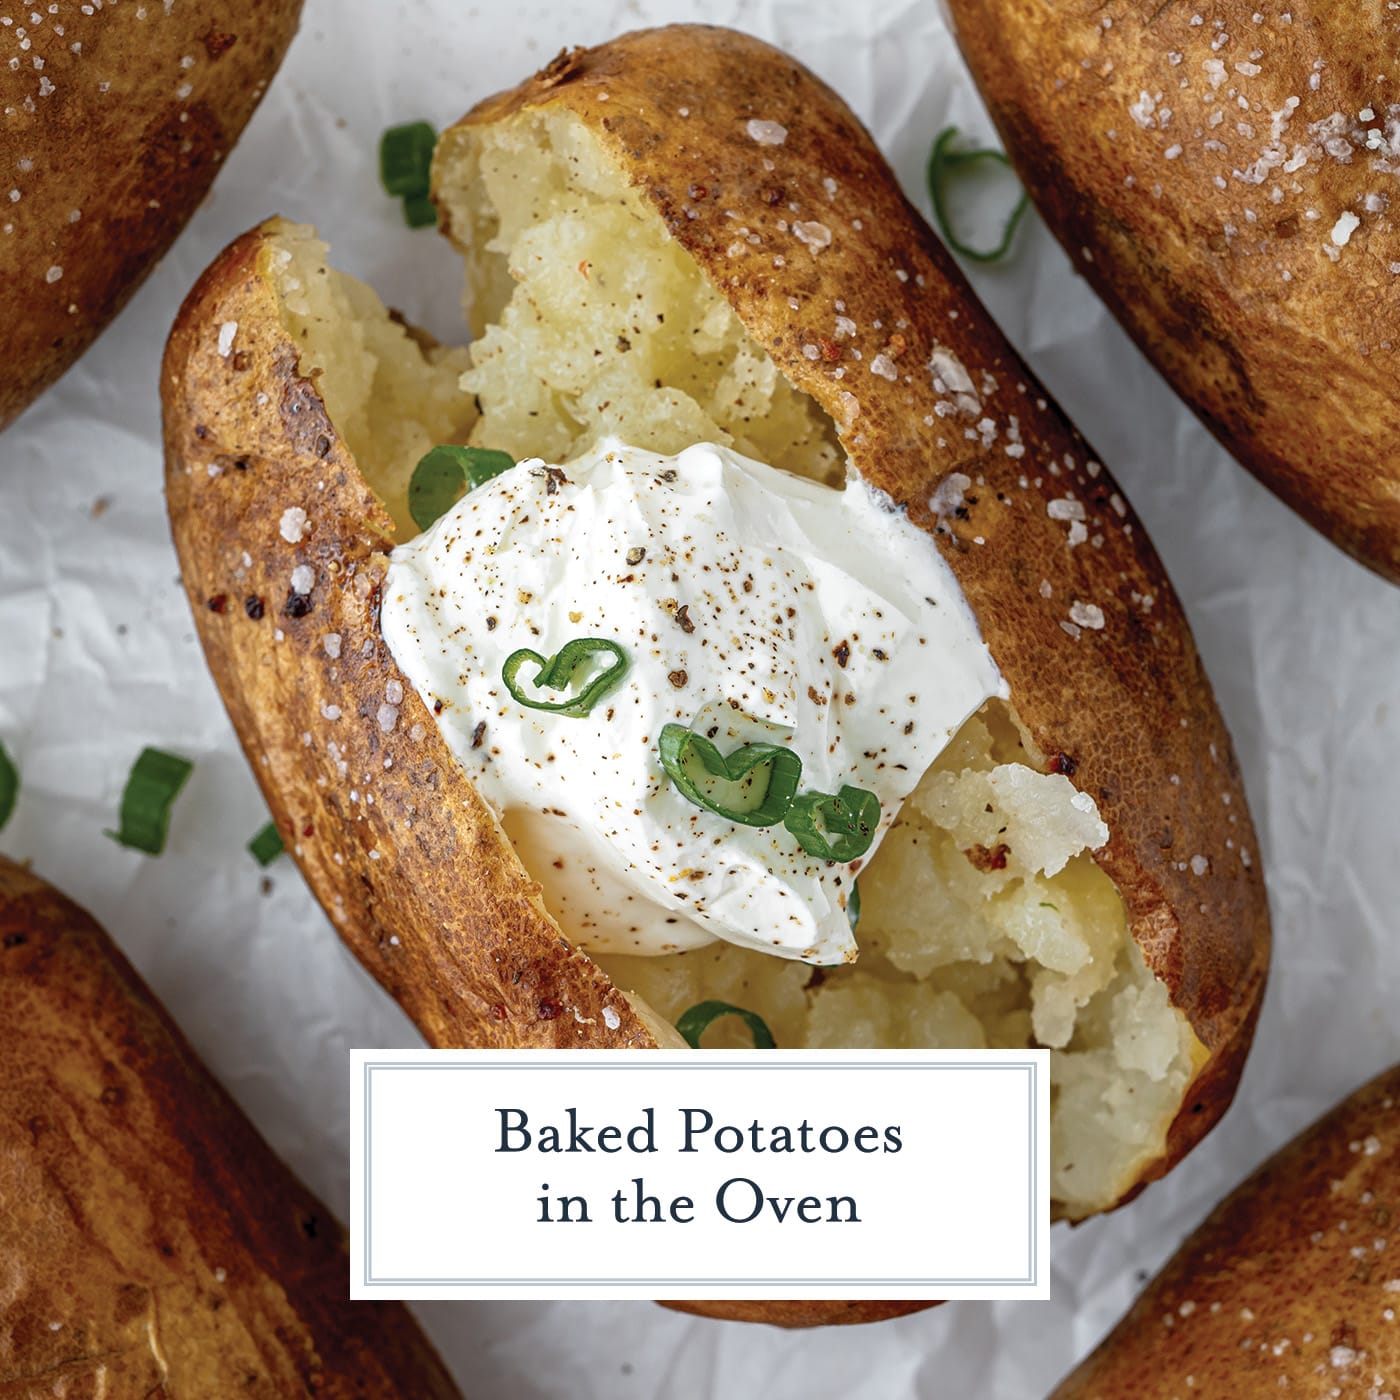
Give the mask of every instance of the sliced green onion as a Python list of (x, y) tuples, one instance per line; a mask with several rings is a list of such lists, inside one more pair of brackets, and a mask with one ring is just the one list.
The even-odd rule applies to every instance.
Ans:
[(248, 844), (247, 848), (259, 866), (265, 867), (282, 854), (285, 848), (283, 840), (275, 824), (270, 821), (261, 828)]
[(413, 472), (408, 491), (408, 503), (411, 516), (420, 529), (427, 530), (455, 504), (464, 487), (474, 489), (513, 467), (516, 460), (505, 452), (492, 449), (452, 445), (433, 446), (419, 461)]
[[(585, 717), (603, 696), (617, 686), (630, 668), (628, 654), (618, 643), (606, 638), (581, 638), (570, 641), (548, 660), (528, 647), (515, 651), (504, 661), (502, 680), (513, 698), (524, 707), (572, 717)], [(540, 669), (531, 683), (534, 689), (564, 690), (571, 684), (576, 673), (602, 654), (613, 660), (573, 698), (556, 702), (536, 699), (524, 694), (518, 673), (527, 662), (535, 663)]]
[(858, 926), (861, 914), (861, 900), (858, 881), (853, 881), (851, 892), (849, 896), (846, 910), (851, 931), (855, 932)]
[(976, 249), (961, 241), (953, 231), (952, 222), (945, 200), (947, 177), (955, 172), (984, 160), (993, 160), (1010, 168), (1010, 162), (1003, 152), (993, 149), (957, 150), (951, 149), (959, 134), (957, 127), (949, 126), (940, 133), (933, 146), (927, 166), (927, 182), (937, 224), (946, 243), (958, 253), (967, 258), (981, 263), (993, 263), (1003, 258), (1008, 252), (1017, 227), (1027, 207), (1028, 197), (1024, 189), (1006, 221), (999, 244), (990, 249)]
[(1038, 907), (1050, 909), (1058, 914), (1060, 912), (1057, 905), (1047, 901), (1040, 901)]
[(19, 774), (4, 745), (0, 741), (0, 829), (4, 828), (13, 813), (17, 800), (19, 788)]
[(747, 743), (725, 757), (709, 739), (678, 723), (663, 726), (658, 745), (662, 766), (679, 792), (694, 804), (734, 822), (753, 827), (768, 827), (782, 821), (792, 802), (802, 775), (802, 758), (788, 748), (761, 742)]
[(402, 197), (425, 196), (429, 191), (432, 159), (438, 136), (433, 126), (423, 120), (387, 128), (381, 137), (379, 151), (380, 182), (390, 195)]
[(193, 765), (186, 759), (149, 747), (144, 749), (131, 769), (121, 801), (119, 830), (105, 832), (122, 845), (157, 856), (163, 851), (168, 833), (171, 809), (175, 799), (190, 775)]
[(804, 793), (793, 800), (784, 819), (784, 825), (806, 852), (820, 859), (846, 863), (863, 856), (872, 844), (879, 821), (881, 808), (878, 797), (868, 790), (844, 784), (837, 795), (814, 792)]
[(404, 197), (402, 201), (405, 221), (409, 228), (418, 228), (436, 226), (438, 219), (437, 206), (427, 193)]
[(764, 1020), (755, 1013), (721, 1000), (706, 1000), (690, 1008), (681, 1015), (675, 1024), (678, 1032), (692, 1048), (699, 1049), (701, 1037), (712, 1022), (724, 1016), (734, 1015), (743, 1019), (750, 1029), (756, 1049), (775, 1049), (776, 1044), (771, 1031)]

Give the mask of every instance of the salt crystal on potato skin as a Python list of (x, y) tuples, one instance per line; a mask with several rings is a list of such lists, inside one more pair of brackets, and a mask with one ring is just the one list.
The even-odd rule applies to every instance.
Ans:
[[(757, 383), (775, 366), (784, 441), (818, 473), (834, 445), (932, 537), (952, 568), (1011, 691), (1027, 762), (1063, 776), (1096, 806), (1111, 836), (1087, 861), (1116, 887), (1138, 955), (1186, 1023), (1196, 1053), (1154, 1155), (1090, 1212), (1128, 1199), (1187, 1152), (1228, 1106), (1252, 1032), (1268, 961), (1268, 915), (1236, 762), (1179, 606), (1159, 562), (1113, 482), (994, 327), (851, 113), (804, 69), (770, 46), (724, 30), (694, 26), (632, 34), (600, 48), (563, 55), (533, 80), (480, 106), (439, 142), (436, 191), (448, 236), (481, 247), (471, 172), (488, 138), (525, 140), (543, 122), (578, 159), (598, 157), (632, 192), (640, 220), (697, 266), (708, 297), (746, 333), (738, 352)], [(275, 816), (297, 835), (289, 848), (343, 937), (435, 1045), (647, 1047), (666, 1035), (561, 931), (495, 819), (450, 756), (429, 711), (407, 686), (401, 720), (385, 732), (376, 719), (387, 679), (401, 679), (378, 631), (377, 599), (405, 480), (369, 483), (356, 461), (410, 471), (415, 451), (474, 429), (454, 396), (461, 352), (397, 348), (347, 278), (332, 288), (346, 303), (321, 330), (338, 346), (343, 315), (374, 350), (357, 391), (355, 362), (311, 381), (300, 366), (319, 314), (313, 297), (290, 309), (282, 287), (334, 283), (309, 232), (273, 220), (234, 242), (191, 292), (168, 344), (162, 380), (171, 522), (206, 655)], [(204, 605), (213, 593), (282, 598), (289, 568), (315, 561), (317, 580), (306, 616), (261, 620)], [(1102, 543), (1074, 549), (1047, 506), (1072, 492)], [(855, 1321), (879, 1308), (765, 1305), (769, 1322)], [(586, 262), (550, 270), (559, 296), (582, 296), (608, 268)], [(817, 210), (832, 239), (816, 256), (796, 245), (791, 222)], [(309, 511), (316, 533), (292, 547), (278, 535), (281, 516), (293, 504)], [(622, 354), (616, 326), (598, 351), (621, 376), (640, 351), (629, 326)], [(481, 321), (512, 293), (477, 260)], [(243, 369), (218, 354), (217, 326), (235, 319)], [(394, 404), (393, 434), (377, 436), (363, 409), (367, 401)], [(784, 141), (759, 147), (745, 128), (752, 117), (782, 125)], [(1064, 630), (1066, 609), (1077, 600), (1104, 625)], [(333, 663), (320, 640), (329, 631), (345, 641)], [(1003, 451), (1013, 417), (1023, 456)], [(1186, 865), (1195, 852), (1210, 858), (1199, 878)], [(548, 424), (567, 449), (574, 429)]]

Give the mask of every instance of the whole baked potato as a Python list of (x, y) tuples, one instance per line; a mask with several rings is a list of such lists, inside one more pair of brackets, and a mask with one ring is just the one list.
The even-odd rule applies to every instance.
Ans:
[(250, 1396), (275, 1400), (312, 1395), (355, 1400), (459, 1396), (429, 1343), (401, 1305), (348, 1302), (349, 1261), (340, 1224), (294, 1178), (208, 1071), (129, 964), (91, 917), (30, 872), (0, 857), (0, 1252), (4, 1279), (0, 1324), (0, 1394), (22, 1397)]
[[(1227, 1107), (1251, 1036), (1268, 961), (1268, 913), (1237, 764), (1178, 603), (1145, 534), (1109, 475), (1003, 340), (840, 98), (775, 48), (718, 27), (649, 30), (561, 57), (520, 88), (483, 103), (439, 140), (433, 180), (443, 226), (466, 257), (472, 347), (441, 347), (392, 318), (369, 289), (332, 269), (313, 231), (273, 219), (233, 242), (193, 289), (170, 336), (162, 376), (169, 510), (186, 586), (213, 674), (288, 846), (343, 938), (436, 1046), (678, 1046), (686, 1011), (717, 1000), (759, 1016), (781, 1046), (1051, 1046), (1054, 1081), (1052, 1193), (1057, 1214), (1076, 1219), (1115, 1206), (1180, 1159)], [(800, 753), (766, 757), (765, 804), (783, 771), (825, 775), (827, 794), (796, 791), (760, 812), (731, 768), (733, 807), (707, 805), (694, 717), (713, 701), (719, 730), (751, 740), (703, 764), (752, 764), (759, 732)], [(494, 477), (424, 516), (423, 469), (435, 446), (469, 443)], [(541, 704), (546, 667), (568, 691), (567, 635), (575, 649), (618, 656), (577, 697)], [(812, 802), (828, 838), (848, 799), (866, 812), (833, 845), (812, 837)], [(934, 672), (908, 692), (928, 623)], [(802, 1322), (849, 1316), (836, 1304), (802, 1306)]]
[(267, 88), (297, 27), (302, 0), (210, 0), (199, 3), (110, 3), (18, 6), (0, 31), (0, 163), (0, 285), (5, 292), (0, 334), (0, 429), (72, 364), (125, 304), (194, 212)]
[(1400, 582), (1400, 408), (1394, 386), (1400, 374), (1400, 230), (1392, 203), (1400, 158), (1400, 106), (1392, 89), (1400, 57), (1400, 16), (1383, 0), (1216, 0), (1207, 6), (1138, 0), (947, 0), (959, 43), (1026, 189), (1080, 271), (1181, 396), (1239, 461), (1336, 544), (1386, 578)]
[(1394, 1391), (1400, 1376), (1400, 1267), (1394, 1257), (1393, 1233), (1400, 1194), (1400, 1070), (1399, 1066), (1375, 1078), (1296, 1138), (1219, 1205), (1179, 1250), (1101, 1346), (1055, 1392), (1053, 1400), (1162, 1400), (1181, 1395), (1244, 1397), (1290, 1395), (1315, 1400), (1345, 1395), (1381, 1397)]

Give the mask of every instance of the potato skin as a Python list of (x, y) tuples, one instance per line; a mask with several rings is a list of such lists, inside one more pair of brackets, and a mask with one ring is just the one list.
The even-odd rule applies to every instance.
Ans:
[[(1366, 201), (1393, 182), (1358, 148), (1342, 162), (1305, 128), (1340, 111), (1351, 128), (1384, 129), (1388, 86), (1400, 61), (1400, 21), (1383, 0), (1217, 1), (1207, 6), (1128, 0), (948, 0), (961, 47), (1023, 182), (1052, 231), (1124, 327), (1227, 449), (1274, 492), (1348, 553), (1388, 579), (1400, 583), (1400, 405), (1397, 401), (1400, 231), (1392, 206), (1368, 210)], [(1298, 104), (1278, 136), (1291, 165), (1300, 142), (1314, 149), (1301, 168), (1268, 170), (1262, 184), (1245, 181), (1290, 99)], [(1340, 250), (1330, 234), (1344, 211), (1362, 219)], [(1224, 98), (1224, 118), (1211, 126), (1202, 93)], [(1218, 62), (1224, 74), (1218, 90), (1206, 65)]]
[(208, 1072), (145, 985), (91, 917), (31, 873), (0, 857), (0, 1202), (0, 1259), (4, 1260), (3, 1306), (0, 1310), (0, 1393), (22, 1397), (87, 1396), (127, 1400), (154, 1395), (284, 1397), (311, 1394), (343, 1400), (449, 1400), (460, 1395), (415, 1322), (401, 1305), (347, 1301), (349, 1261), (342, 1229), (328, 1210), (300, 1185)]
[[(297, 27), (302, 0), (211, 0), (172, 6), (154, 1), (89, 7), (68, 4), (51, 17), (44, 6), (31, 6), (0, 34), (0, 58), (17, 62), (0, 64), (0, 168), (6, 172), (0, 199), (0, 281), (7, 298), (0, 326), (0, 429), (69, 367), (125, 304), (191, 216), (260, 100)], [(30, 9), (43, 12), (38, 25), (23, 23)]]
[[(1134, 1188), (1167, 1170), (1228, 1106), (1251, 1035), (1268, 962), (1268, 914), (1237, 764), (1180, 609), (1155, 553), (1107, 474), (998, 333), (849, 110), (805, 69), (762, 42), (719, 28), (679, 25), (565, 55), (518, 89), (480, 105), (442, 142), (470, 141), (473, 128), (534, 107), (565, 106), (599, 137), (791, 381), (830, 412), (858, 469), (930, 531), (958, 578), (1032, 737), (1054, 767), (1095, 797), (1113, 837), (1098, 859), (1124, 895), (1134, 938), (1209, 1052), (1160, 1159)], [(276, 226), (267, 225), (231, 244), (192, 291), (171, 334), (162, 377), (169, 508), (186, 587), (219, 689), (294, 857), (346, 941), (437, 1046), (651, 1046), (651, 1037), (599, 969), (569, 947), (486, 807), (471, 788), (379, 636), (376, 599), (392, 528), (339, 438), (279, 321), (265, 262)], [(947, 419), (927, 366), (936, 345), (957, 356), (976, 378), (978, 414)], [(791, 203), (836, 230), (819, 254), (775, 225)], [(1098, 541), (1069, 547), (1066, 528), (1046, 507), (1073, 490)], [(1004, 426), (1016, 415), (1024, 456), (982, 442), (973, 424), (984, 413)], [(317, 571), (309, 611), (287, 608), (290, 571), (302, 563)], [(278, 538), (282, 510), (306, 508), (312, 532), (294, 547)], [(376, 720), (389, 681), (405, 683), (405, 698), (388, 732)], [(784, 144), (759, 146), (746, 132), (750, 117), (784, 124)], [(930, 498), (956, 472), (968, 479), (961, 499), (936, 516)], [(842, 344), (832, 337), (838, 299), (859, 330)], [(1102, 628), (1071, 623), (1089, 603), (1103, 610)], [(220, 325), (238, 324), (231, 354), (218, 353)], [(324, 655), (324, 634), (342, 637), (339, 662)], [(759, 246), (733, 237), (739, 225), (758, 232)]]
[(1166, 1400), (1180, 1395), (1328, 1397), (1388, 1392), (1400, 1376), (1400, 1270), (1393, 1237), (1400, 1201), (1400, 1065), (1373, 1079), (1284, 1148), (1224, 1201), (1190, 1237), (1101, 1346), (1055, 1392), (1052, 1400)]

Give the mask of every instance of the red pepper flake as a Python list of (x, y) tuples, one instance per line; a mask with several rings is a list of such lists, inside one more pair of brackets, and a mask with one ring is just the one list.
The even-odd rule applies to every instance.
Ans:
[(303, 837), (308, 838), (314, 834), (314, 823), (310, 822), (307, 822), (302, 829), (301, 833)]
[(474, 727), (471, 748), (476, 749), (482, 746), (487, 726), (486, 721), (481, 721)]
[(253, 620), (261, 620), (265, 613), (265, 602), (260, 596), (251, 595), (245, 599), (244, 606), (246, 615)]
[(816, 342), (818, 347), (821, 359), (828, 363), (838, 363), (843, 357), (844, 352), (841, 345), (832, 339), (823, 335), (818, 335)]
[(704, 184), (694, 183), (689, 186), (688, 194), (690, 198), (701, 202), (709, 197), (709, 190)]
[(695, 631), (695, 623), (689, 618), (688, 605), (683, 605), (676, 610), (675, 619), (683, 632), (689, 635)]
[(539, 1001), (537, 1008), (538, 1018), (542, 1020), (554, 1020), (560, 1015), (562, 1009), (558, 1001), (551, 998), (546, 998)]
[(1071, 777), (1077, 772), (1078, 762), (1070, 755), (1063, 753), (1055, 753), (1049, 761), (1049, 772)]
[(990, 849), (983, 845), (976, 844), (962, 852), (973, 866), (984, 873), (1001, 870), (1006, 867), (1009, 848), (1005, 843), (1001, 843)]
[(490, 1013), (493, 1019), (499, 1021), (505, 1021), (508, 1015), (506, 1007), (501, 1003), (494, 1003), (490, 1009)]
[(577, 271), (585, 280), (589, 280), (590, 262), (587, 258), (581, 260), (577, 265)]
[(209, 610), (217, 614), (221, 614), (225, 612), (229, 595), (225, 593), (220, 593), (210, 597), (207, 601), (206, 605)]

